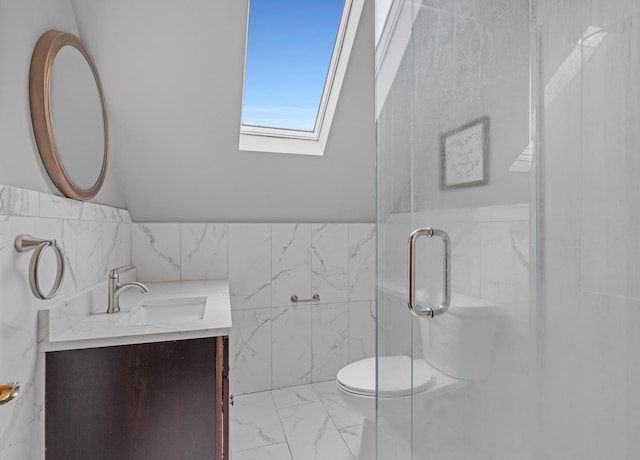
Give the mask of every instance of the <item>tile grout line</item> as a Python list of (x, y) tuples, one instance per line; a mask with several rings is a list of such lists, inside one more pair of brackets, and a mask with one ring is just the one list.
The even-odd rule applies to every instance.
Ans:
[(287, 434), (287, 433), (282, 422), (282, 417), (279, 409), (274, 398), (273, 393), (274, 390), (269, 390), (272, 399), (274, 404), (280, 425), (286, 441), (287, 447), (288, 450), (292, 460), (295, 460), (291, 448)]
[[(342, 438), (342, 436), (338, 427), (334, 419), (334, 418), (329, 411), (326, 406), (321, 395), (316, 391), (315, 387), (311, 386), (318, 397), (320, 402), (327, 413), (332, 423)], [(322, 383), (331, 382), (331, 380), (326, 380), (328, 381), (320, 382), (316, 382), (318, 383)], [(344, 441), (346, 446), (346, 443), (343, 438), (343, 440)], [(354, 425), (352, 426), (356, 426), (358, 425)], [(349, 451), (350, 453), (350, 448)]]
[[(281, 409), (289, 409), (305, 405), (305, 406), (319, 403), (324, 410), (338, 434), (340, 439), (344, 445), (347, 451), (351, 454), (353, 459), (353, 454), (342, 434), (335, 421), (333, 417), (327, 408), (323, 401), (322, 397), (316, 390), (313, 383), (307, 385), (310, 385), (312, 390), (317, 397), (319, 401), (315, 402), (311, 402)], [(283, 431), (287, 439), (287, 443), (293, 460), (297, 460), (293, 456), (290, 446), (289, 439), (282, 423), (282, 419), (280, 413), (280, 408), (276, 407)], [(330, 382), (333, 380), (327, 380), (320, 382), (315, 383), (323, 383)], [(273, 399), (273, 390), (271, 390), (272, 397)], [(349, 428), (348, 426), (343, 429)], [(291, 386), (286, 388), (292, 388)], [(274, 405), (275, 403), (275, 397), (274, 399)], [(352, 425), (355, 426), (360, 426), (358, 425)]]
[[(272, 446), (281, 444), (288, 443), (284, 429), (280, 420), (280, 416), (275, 405), (275, 401), (272, 395), (272, 401), (276, 410), (276, 414), (281, 425), (282, 431), (285, 436), (285, 441), (279, 441), (272, 443), (262, 445), (255, 447), (250, 447), (245, 449), (243, 448), (236, 450), (231, 450), (231, 453), (237, 453), (244, 452), (252, 450), (260, 449)], [(257, 394), (269, 392), (272, 390), (265, 390), (267, 391), (262, 391), (254, 393), (247, 393), (247, 395), (252, 394)], [(244, 396), (243, 394), (239, 396)]]

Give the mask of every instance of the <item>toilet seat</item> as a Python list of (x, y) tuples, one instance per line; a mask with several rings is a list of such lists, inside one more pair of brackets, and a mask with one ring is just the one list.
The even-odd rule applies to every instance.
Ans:
[[(385, 397), (402, 397), (421, 392), (435, 385), (438, 372), (422, 359), (412, 359), (407, 356), (380, 357), (380, 364), (385, 376), (382, 382), (380, 396)], [(353, 363), (343, 368), (338, 372), (336, 380), (338, 387), (346, 392), (362, 396), (376, 397), (376, 358), (368, 358)], [(413, 386), (411, 383), (413, 371)]]

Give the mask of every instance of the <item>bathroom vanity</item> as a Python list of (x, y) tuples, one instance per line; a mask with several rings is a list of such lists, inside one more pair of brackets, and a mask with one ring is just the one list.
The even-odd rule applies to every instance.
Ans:
[(64, 328), (58, 323), (68, 321), (68, 312), (50, 310), (40, 316), (41, 332), (45, 337), (40, 343), (40, 351), (44, 352), (44, 381), (45, 403), (44, 441), (47, 460), (78, 458), (156, 460), (186, 458), (209, 459), (228, 459), (228, 336), (232, 327), (227, 281), (190, 282), (149, 283), (149, 294), (123, 293), (121, 300), (122, 313), (109, 314), (98, 312), (86, 316)]

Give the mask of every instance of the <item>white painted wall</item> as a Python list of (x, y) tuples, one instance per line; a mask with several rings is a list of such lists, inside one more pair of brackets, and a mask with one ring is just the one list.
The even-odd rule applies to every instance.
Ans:
[(374, 112), (374, 28), (373, 1), (366, 2), (325, 155), (321, 157), (238, 151), (248, 0), (125, 1), (72, 0), (81, 35), (100, 69), (110, 113), (112, 154), (120, 173), (129, 209), (135, 221), (334, 221), (373, 221), (375, 213), (375, 135)]
[[(42, 33), (50, 29), (58, 29), (77, 34), (77, 28), (70, 0), (0, 0), (0, 183), (26, 189), (60, 195), (49, 179), (44, 169), (36, 147), (31, 124), (28, 92), (30, 62), (34, 46)], [(92, 201), (122, 207), (125, 203), (115, 178), (115, 168), (110, 168), (103, 189)]]

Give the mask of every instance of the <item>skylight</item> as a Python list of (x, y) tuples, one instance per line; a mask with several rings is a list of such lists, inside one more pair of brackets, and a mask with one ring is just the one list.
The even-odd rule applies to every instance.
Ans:
[(242, 119), (242, 125), (313, 132), (316, 123), (343, 7), (344, 0), (251, 0), (249, 14)]
[(364, 0), (251, 0), (249, 10), (240, 137), (240, 149), (245, 150), (322, 155), (348, 62)]

